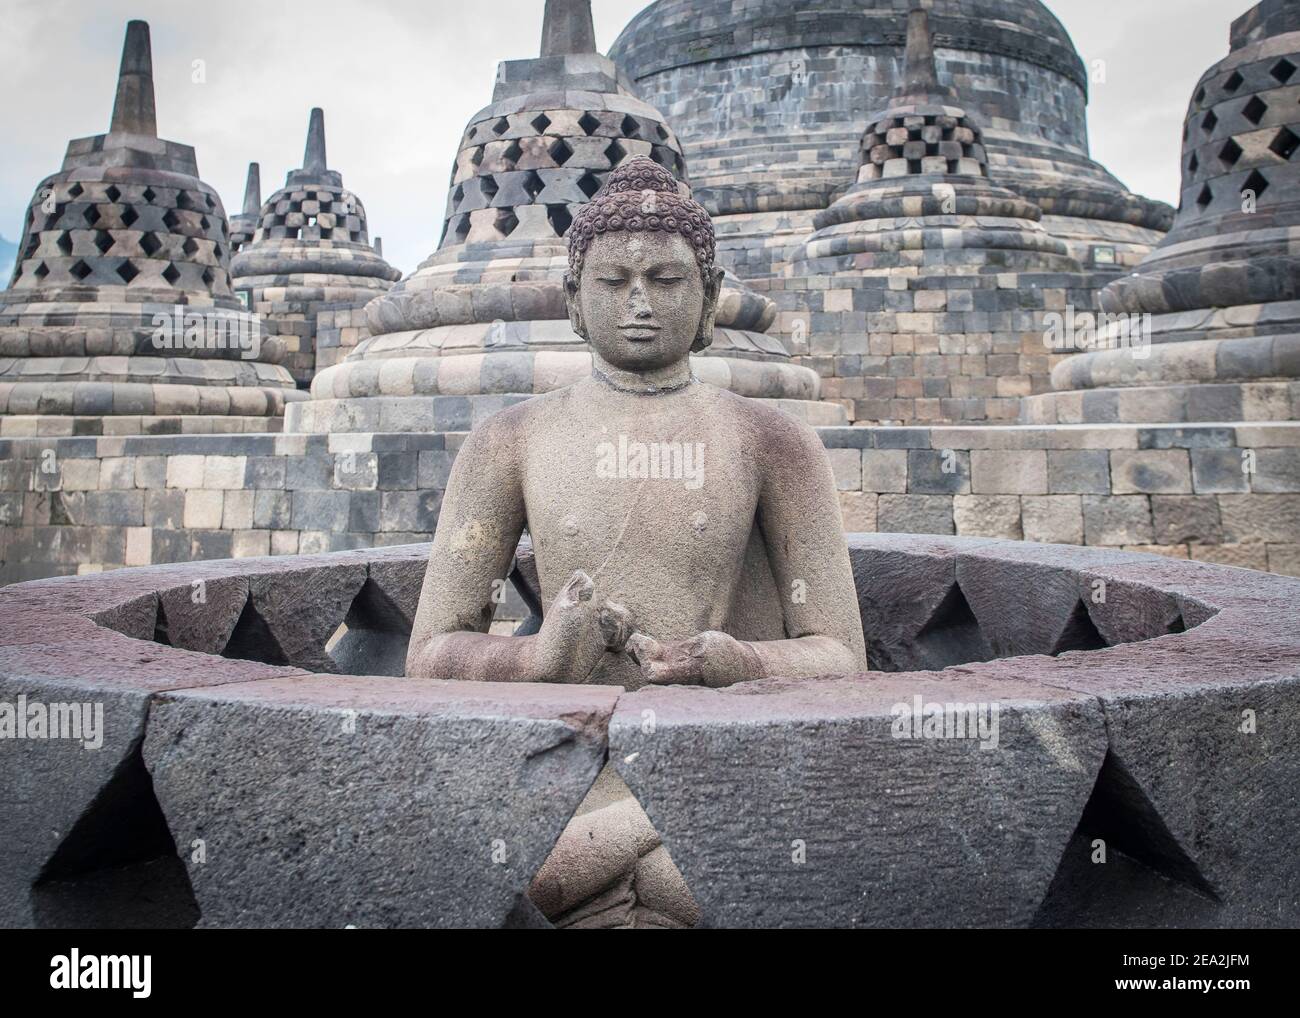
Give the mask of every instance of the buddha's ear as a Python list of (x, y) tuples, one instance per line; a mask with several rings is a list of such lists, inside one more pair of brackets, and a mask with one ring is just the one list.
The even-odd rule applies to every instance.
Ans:
[(578, 284), (572, 273), (566, 271), (563, 281), (564, 292), (567, 311), (573, 332), (584, 340), (588, 339), (581, 317)]
[(698, 352), (710, 346), (713, 340), (714, 325), (720, 297), (724, 273), (722, 268), (716, 267), (705, 274), (703, 307), (698, 332), (690, 350)]

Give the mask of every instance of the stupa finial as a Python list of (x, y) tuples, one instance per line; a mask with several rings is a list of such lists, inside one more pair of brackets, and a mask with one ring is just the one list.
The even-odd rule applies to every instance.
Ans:
[(590, 0), (546, 0), (540, 53), (541, 57), (557, 56), (597, 52)]
[(325, 130), (323, 109), (319, 108), (312, 108), (310, 115), (309, 126), (302, 170), (322, 175), (327, 169)]
[(258, 162), (250, 162), (248, 167), (245, 193), (242, 208), (242, 215), (250, 215), (255, 217), (259, 215), (261, 206), (260, 167)]
[(910, 11), (908, 17), (903, 82), (897, 94), (900, 97), (911, 97), (928, 96), (956, 99), (955, 89), (940, 85), (937, 76), (932, 36), (929, 25), (927, 10), (921, 6), (914, 6)]
[(133, 19), (127, 26), (110, 129), (110, 133), (123, 133), (157, 137), (155, 98), (152, 71), (150, 32), (147, 22)]

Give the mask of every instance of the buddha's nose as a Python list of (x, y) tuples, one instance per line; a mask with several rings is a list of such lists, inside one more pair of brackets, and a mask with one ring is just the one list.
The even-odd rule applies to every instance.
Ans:
[(643, 319), (652, 317), (652, 311), (644, 285), (636, 283), (632, 286), (629, 296), (629, 309), (633, 317)]

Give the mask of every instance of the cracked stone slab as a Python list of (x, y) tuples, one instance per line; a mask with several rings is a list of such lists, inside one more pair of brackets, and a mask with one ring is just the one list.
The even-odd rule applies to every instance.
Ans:
[[(610, 758), (646, 810), (703, 911), (703, 926), (1028, 926), (1057, 868), (1105, 756), (1106, 737), (1100, 708), (1094, 697), (1045, 688), (1009, 675), (990, 680), (960, 667), (939, 675), (914, 673), (868, 675), (803, 681), (771, 680), (727, 691), (680, 688), (646, 689), (622, 697), (610, 728)], [(915, 703), (999, 703), (998, 748), (982, 749), (974, 739), (904, 739), (893, 737), (894, 706)]]
[(619, 690), (612, 687), (414, 681), (396, 678), (329, 676), (247, 683), (227, 688), (162, 695), (152, 706), (143, 753), (164, 813), (180, 850), (201, 838), (207, 861), (188, 868), (205, 926), (333, 927), (456, 926), (502, 926), (603, 765), (607, 727)]

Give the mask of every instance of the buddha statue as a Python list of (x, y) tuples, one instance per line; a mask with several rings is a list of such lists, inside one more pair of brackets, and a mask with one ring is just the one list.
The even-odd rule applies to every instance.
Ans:
[[(865, 670), (864, 644), (831, 468), (814, 430), (779, 410), (701, 382), (692, 376), (689, 353), (708, 345), (721, 281), (710, 218), (669, 172), (648, 158), (632, 158), (611, 173), (600, 195), (579, 210), (568, 233), (570, 266), (564, 285), (573, 329), (593, 347), (591, 377), (498, 411), (471, 432), (457, 456), (446, 491), (410, 643), (406, 674), (415, 677), (509, 681), (610, 683), (633, 689), (647, 683), (693, 683), (716, 687), (769, 676), (800, 677)], [(495, 599), (525, 526), (531, 536), (545, 609), (539, 632), (528, 636), (488, 635)]]
[[(569, 270), (563, 283), (573, 330), (592, 347), (591, 376), (496, 412), (469, 434), (451, 471), (405, 662), (410, 677), (500, 681), (605, 683), (633, 690), (648, 684), (680, 683), (719, 687), (771, 676), (802, 677), (867, 670), (864, 642), (832, 471), (822, 445), (811, 427), (775, 407), (699, 381), (692, 375), (689, 353), (709, 345), (722, 280), (710, 217), (671, 173), (647, 157), (621, 163), (592, 202), (579, 209), (568, 232)], [(525, 527), (531, 537), (544, 612), (533, 635), (489, 635), (495, 599)], [(626, 788), (608, 767), (573, 822), (653, 851), (663, 852)], [(564, 873), (565, 832), (531, 895), (549, 901), (548, 915), (574, 904)], [(690, 899), (679, 875), (660, 857), (641, 867), (660, 885), (651, 895), (656, 901)], [(620, 880), (618, 871), (593, 877), (588, 846), (577, 882), (591, 889)], [(681, 906), (667, 925), (688, 925), (689, 907)]]

